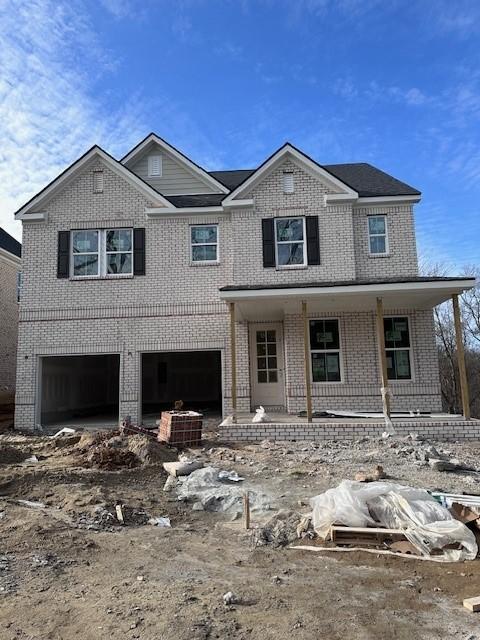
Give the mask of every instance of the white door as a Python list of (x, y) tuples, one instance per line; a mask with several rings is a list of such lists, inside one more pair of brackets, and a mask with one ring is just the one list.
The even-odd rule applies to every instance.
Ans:
[(252, 406), (255, 408), (261, 405), (270, 410), (285, 410), (284, 354), (283, 349), (283, 335), (281, 323), (260, 323), (250, 325), (250, 350)]

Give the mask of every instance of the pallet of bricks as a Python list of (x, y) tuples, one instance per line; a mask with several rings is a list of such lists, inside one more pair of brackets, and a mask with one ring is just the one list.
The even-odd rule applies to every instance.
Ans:
[(181, 445), (191, 445), (193, 446), (201, 444), (202, 433), (203, 415), (193, 411), (164, 411), (161, 415), (159, 431), (158, 432), (158, 440), (174, 446)]

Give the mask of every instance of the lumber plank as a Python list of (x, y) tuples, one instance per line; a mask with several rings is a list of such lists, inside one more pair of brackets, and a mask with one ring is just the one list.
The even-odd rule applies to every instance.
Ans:
[(466, 599), (463, 600), (463, 606), (469, 610), (470, 611), (475, 612), (479, 612), (480, 610), (480, 596), (475, 597)]

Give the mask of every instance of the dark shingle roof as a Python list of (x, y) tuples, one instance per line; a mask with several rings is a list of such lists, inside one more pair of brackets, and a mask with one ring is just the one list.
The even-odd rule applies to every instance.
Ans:
[(387, 284), (443, 282), (469, 280), (474, 279), (473, 276), (441, 277), (417, 276), (418, 277), (400, 278), (382, 278), (364, 279), (341, 281), (322, 281), (294, 283), (285, 284), (281, 283), (246, 285), (229, 285), (220, 288), (220, 291), (240, 291), (278, 289), (305, 288), (315, 288), (328, 287), (349, 286)]
[[(410, 195), (420, 195), (420, 191), (393, 177), (368, 163), (346, 163), (348, 164), (318, 165), (356, 191), (360, 197)], [(253, 169), (243, 169), (241, 170), (220, 171), (208, 172), (215, 178), (231, 190), (235, 189), (252, 175), (257, 170)]]
[(420, 195), (420, 191), (393, 177), (370, 164), (366, 163), (352, 163), (349, 164), (322, 165), (324, 169), (352, 188), (357, 191), (360, 197), (388, 196), (409, 195)]
[(221, 193), (217, 194), (186, 195), (177, 195), (173, 196), (165, 195), (163, 196), (177, 208), (188, 207), (193, 207), (216, 206), (220, 205), (223, 199), (228, 195)]
[(212, 171), (208, 173), (226, 187), (231, 190), (235, 189), (237, 187), (254, 173), (257, 169), (242, 169), (240, 170)]
[(4, 230), (5, 229), (0, 228), (0, 248), (5, 250), (18, 257), (21, 257), (21, 244)]

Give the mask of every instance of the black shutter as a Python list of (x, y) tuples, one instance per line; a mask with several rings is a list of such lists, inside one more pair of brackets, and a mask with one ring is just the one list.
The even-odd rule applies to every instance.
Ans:
[(274, 218), (269, 218), (267, 219), (262, 219), (262, 232), (263, 254), (263, 266), (266, 268), (275, 267), (275, 257), (274, 234)]
[(136, 228), (133, 230), (134, 238), (134, 247), (133, 245), (134, 253), (134, 275), (145, 275), (145, 228)]
[(57, 278), (69, 278), (70, 264), (70, 231), (59, 231), (58, 234), (57, 266)]
[(307, 252), (307, 257), (308, 265), (320, 265), (320, 257), (319, 234), (319, 225), (318, 216), (307, 216), (306, 219)]

